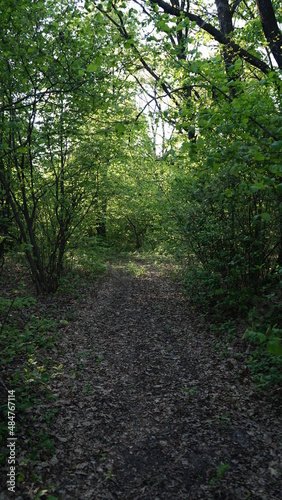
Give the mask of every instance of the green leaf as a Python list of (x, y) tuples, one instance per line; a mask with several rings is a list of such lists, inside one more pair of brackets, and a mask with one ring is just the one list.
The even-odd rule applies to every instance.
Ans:
[(166, 23), (165, 21), (161, 20), (160, 20), (158, 24), (159, 29), (167, 33), (171, 33), (169, 32), (171, 31), (169, 27)]
[(241, 59), (237, 59), (234, 65), (235, 72), (236, 71), (237, 71), (242, 68), (242, 61)]
[(269, 213), (265, 212), (261, 214), (261, 219), (267, 222), (270, 222), (271, 218), (271, 215)]
[(181, 148), (181, 153), (187, 152), (189, 150), (190, 146), (188, 142), (183, 142)]
[(195, 62), (193, 62), (190, 67), (190, 71), (194, 73), (197, 73), (198, 71), (198, 64)]
[(177, 25), (176, 30), (177, 32), (182, 30), (184, 26), (183, 21), (182, 21)]
[(50, 379), (50, 375), (45, 372), (41, 374), (41, 378), (42, 382), (46, 382)]
[(24, 243), (21, 246), (22, 250), (25, 251), (31, 252), (33, 250), (33, 246), (32, 244)]
[(225, 196), (229, 198), (232, 197), (233, 193), (231, 189), (229, 188), (228, 187), (225, 191)]
[(254, 155), (254, 160), (257, 161), (261, 161), (265, 160), (265, 156), (261, 153), (260, 152), (256, 152)]
[(272, 143), (271, 148), (275, 151), (281, 151), (282, 149), (282, 140), (277, 140), (279, 141), (274, 141), (276, 142)]
[(282, 183), (281, 183), (277, 185), (276, 188), (279, 195), (282, 196)]
[(116, 122), (115, 127), (116, 132), (121, 133), (125, 131), (126, 130), (126, 126), (122, 123), (117, 123)]
[(272, 165), (269, 165), (268, 168), (269, 172), (273, 173), (274, 174), (278, 174), (278, 175), (282, 174), (282, 164), (281, 166), (276, 164)]
[(207, 167), (209, 168), (213, 168), (215, 160), (215, 158), (213, 157), (208, 157), (207, 160)]
[(95, 72), (97, 69), (97, 64), (93, 62), (94, 63), (91, 63), (87, 66), (86, 71), (89, 72)]
[(205, 144), (204, 140), (202, 140), (204, 139), (200, 137), (197, 139), (197, 143), (196, 144), (198, 149), (204, 146)]
[(100, 68), (102, 61), (102, 56), (100, 56), (98, 55), (95, 60), (88, 65), (86, 69), (87, 72), (95, 72), (100, 69)]
[(260, 190), (261, 189), (261, 185), (257, 184), (253, 184), (255, 185), (251, 185), (250, 188), (250, 192), (254, 193)]
[(267, 344), (267, 351), (271, 354), (275, 355), (276, 356), (281, 356), (282, 354), (282, 345), (279, 338), (271, 340)]
[(130, 49), (134, 43), (134, 41), (130, 39), (126, 40), (124, 43), (124, 47), (128, 49)]
[(266, 336), (266, 335), (261, 332), (255, 332), (255, 336), (257, 337), (259, 341), (263, 343), (264, 342), (265, 342), (267, 337)]

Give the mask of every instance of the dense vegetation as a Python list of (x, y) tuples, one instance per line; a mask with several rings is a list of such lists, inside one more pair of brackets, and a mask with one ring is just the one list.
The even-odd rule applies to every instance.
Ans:
[[(179, 262), (183, 284), (195, 305), (212, 318), (214, 328), (232, 324), (239, 318), (250, 324), (244, 335), (256, 345), (252, 368), (263, 387), (280, 381), (281, 350), (282, 199), (281, 157), (282, 143), (281, 99), (282, 37), (279, 25), (282, 21), (282, 7), (277, 0), (237, 1), (219, 0), (179, 1), (105, 1), (1, 0), (0, 73), (0, 242), (1, 264), (26, 260), (38, 293), (53, 293), (60, 289), (69, 271), (87, 266), (97, 270), (102, 260), (94, 258), (106, 248), (116, 251), (143, 250), (171, 256)], [(45, 333), (47, 327), (38, 318), (19, 325), (8, 319), (11, 312), (31, 305), (33, 298), (14, 299), (3, 294), (0, 304), (1, 319), (0, 334), (5, 343), (1, 361), (10, 361), (14, 348), (19, 353), (27, 341), (33, 346), (34, 321), (39, 321)]]

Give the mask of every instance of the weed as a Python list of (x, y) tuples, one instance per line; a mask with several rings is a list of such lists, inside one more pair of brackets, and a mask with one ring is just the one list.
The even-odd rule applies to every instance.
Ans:
[(90, 384), (87, 384), (83, 389), (83, 391), (82, 389), (83, 394), (87, 394), (91, 391), (91, 387)]
[(107, 481), (112, 480), (115, 476), (111, 470), (109, 469), (108, 468), (106, 475), (105, 481)]
[(181, 283), (190, 299), (193, 304), (205, 312), (205, 314), (221, 320), (224, 315), (248, 310), (248, 305), (253, 296), (253, 290), (242, 287), (238, 287), (236, 282), (232, 278), (228, 279), (223, 277), (220, 272), (215, 269), (219, 266), (216, 265), (210, 268), (204, 269), (199, 266), (194, 266), (187, 270), (183, 278), (183, 272), (182, 270)]
[(265, 346), (267, 351), (272, 355), (278, 357), (282, 356), (282, 329), (276, 328), (276, 325), (272, 326), (268, 325), (266, 329), (261, 328), (258, 330), (257, 328), (247, 329), (244, 334), (243, 338), (248, 339), (255, 344), (259, 345), (260, 344)]
[(229, 417), (228, 413), (224, 413), (226, 414), (222, 414), (220, 417), (216, 417), (215, 422), (220, 425), (220, 426), (224, 428), (228, 428), (232, 426), (232, 424)]
[(134, 276), (139, 277), (145, 275), (147, 272), (146, 266), (143, 266), (133, 261), (129, 261), (131, 262), (127, 262), (124, 267), (134, 275)]
[[(51, 456), (54, 452), (54, 444), (50, 438), (47, 430), (58, 409), (43, 413), (40, 432), (35, 436), (32, 424), (32, 412), (25, 411), (34, 407), (40, 407), (45, 400), (52, 400), (53, 396), (48, 386), (51, 377), (61, 375), (63, 365), (53, 366), (47, 352), (54, 349), (54, 341), (58, 338), (57, 323), (50, 317), (40, 316), (34, 313), (36, 301), (32, 296), (19, 296), (18, 291), (14, 291), (14, 297), (0, 297), (0, 340), (1, 346), (0, 361), (4, 368), (3, 381), (7, 387), (16, 391), (17, 412), (24, 417), (21, 420), (21, 429), (15, 428), (19, 436), (18, 446), (20, 452), (24, 454), (28, 462), (32, 459), (36, 460), (42, 451)], [(18, 474), (17, 481), (20, 483), (27, 480), (32, 480), (34, 484), (40, 482), (40, 477), (27, 477), (24, 469)], [(4, 445), (5, 439), (2, 438), (7, 436), (7, 429), (0, 427), (0, 444)], [(25, 439), (21, 441), (21, 432), (25, 428)], [(0, 459), (5, 460), (5, 449), (3, 448)], [(3, 408), (4, 416), (7, 412), (7, 408)], [(21, 463), (21, 467), (25, 468), (26, 464)]]
[[(66, 315), (66, 319), (65, 321), (67, 322), (75, 320), (77, 316), (77, 311), (73, 310), (68, 310), (70, 311), (67, 311)], [(64, 321), (63, 319), (62, 321)]]
[(45, 411), (43, 417), (48, 427), (49, 426), (50, 426), (54, 417), (58, 412), (58, 409), (56, 408), (52, 410)]
[(22, 473), (18, 474), (17, 478), (17, 482), (20, 483), (22, 483), (25, 479), (25, 475), (21, 472)]
[(190, 388), (186, 387), (182, 388), (184, 389), (182, 390), (190, 396), (193, 396), (197, 390), (198, 388), (198, 386), (194, 386)]
[(214, 332), (221, 336), (225, 335), (228, 340), (231, 340), (236, 336), (237, 330), (236, 324), (234, 320), (228, 320), (226, 321), (218, 323), (220, 324), (214, 323), (209, 324), (209, 329)]
[(223, 463), (217, 467), (216, 474), (218, 479), (221, 480), (223, 479), (223, 477), (228, 470), (230, 469), (230, 465), (227, 463)]
[(282, 338), (282, 330), (275, 327), (260, 325), (260, 329), (253, 325), (252, 329), (247, 329), (244, 334), (243, 338), (249, 340), (255, 346), (251, 353), (248, 363), (254, 382), (256, 383), (259, 390), (263, 389), (267, 390), (274, 386), (279, 386), (282, 381), (282, 346), (281, 342)]
[(225, 343), (220, 341), (214, 341), (213, 344), (212, 350), (213, 352), (218, 353), (221, 358), (230, 357), (231, 355), (229, 348), (229, 342)]
[(230, 469), (230, 465), (228, 463), (224, 463), (216, 467), (216, 477), (213, 476), (210, 480), (210, 484), (211, 486), (215, 486), (217, 482), (222, 480), (226, 472)]

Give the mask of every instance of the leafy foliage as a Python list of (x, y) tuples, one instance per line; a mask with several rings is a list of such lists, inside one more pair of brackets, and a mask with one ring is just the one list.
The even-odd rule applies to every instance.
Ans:
[[(53, 292), (67, 285), (67, 274), (73, 266), (91, 268), (96, 275), (105, 268), (99, 255), (104, 247), (120, 251), (146, 249), (172, 254), (180, 262), (182, 282), (195, 304), (225, 321), (238, 315), (245, 317), (272, 286), (277, 304), (281, 298), (282, 234), (281, 131), (281, 55), (279, 23), (281, 13), (276, 2), (268, 2), (275, 15), (268, 19), (274, 28), (268, 32), (261, 11), (262, 5), (224, 2), (226, 15), (222, 15), (221, 2), (217, 2), (214, 11), (208, 1), (190, 7), (189, 2), (168, 3), (161, 0), (129, 4), (122, 0), (78, 3), (43, 1), (28, 4), (22, 0), (15, 5), (12, 1), (0, 3), (3, 36), (0, 42), (1, 85), (0, 166), (0, 264), (12, 244), (15, 251), (25, 256), (39, 292)], [(273, 331), (275, 323), (264, 321), (250, 331), (266, 334), (269, 355), (279, 354), (279, 335), (269, 340), (266, 332)], [(275, 328), (281, 329), (279, 318)]]
[[(0, 338), (1, 344), (0, 363), (2, 367), (1, 382), (7, 388), (12, 388), (16, 394), (16, 402), (17, 414), (23, 423), (23, 417), (28, 418), (27, 412), (41, 404), (43, 400), (53, 398), (47, 385), (50, 378), (56, 376), (62, 371), (62, 367), (57, 367), (50, 365), (48, 352), (55, 350), (55, 341), (58, 337), (57, 326), (56, 322), (50, 318), (35, 316), (32, 312), (36, 304), (35, 298), (18, 291), (13, 298), (1, 297), (0, 302)], [(45, 450), (51, 452), (53, 447), (48, 434), (48, 420), (39, 436), (35, 436), (33, 431), (26, 436), (23, 443), (21, 437), (19, 444), (25, 448), (25, 452), (30, 459)], [(5, 422), (0, 429), (0, 442), (5, 440), (8, 426)], [(1, 407), (7, 423), (7, 403), (2, 401), (3, 407)], [(5, 460), (7, 449), (3, 448), (1, 459)], [(19, 428), (15, 427), (17, 433)]]

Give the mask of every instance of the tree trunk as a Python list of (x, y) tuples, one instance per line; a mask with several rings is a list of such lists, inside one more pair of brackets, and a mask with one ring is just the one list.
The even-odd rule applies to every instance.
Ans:
[(279, 68), (282, 69), (282, 35), (277, 23), (273, 7), (271, 0), (256, 0), (257, 7), (258, 11), (265, 37), (269, 44), (270, 49), (277, 63)]
[(221, 32), (225, 35), (229, 34), (233, 31), (232, 14), (228, 1), (229, 0), (215, 0), (216, 5), (218, 14), (218, 18)]
[[(227, 36), (232, 33), (234, 29), (232, 21), (232, 13), (229, 4), (228, 0), (215, 0), (217, 11), (218, 19), (221, 31), (224, 36)], [(223, 56), (227, 74), (229, 73), (230, 67), (234, 64), (235, 60), (234, 54), (229, 47), (223, 46)]]

